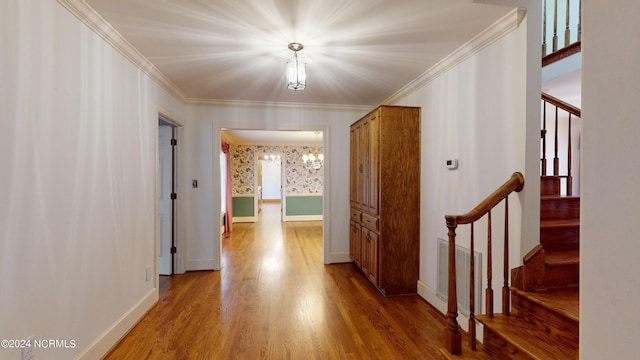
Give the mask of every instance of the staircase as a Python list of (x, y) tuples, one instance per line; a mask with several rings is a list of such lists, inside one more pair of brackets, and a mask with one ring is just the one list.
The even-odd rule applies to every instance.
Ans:
[[(581, 110), (543, 92), (543, 117), (541, 137), (542, 155), (541, 164), (540, 243), (525, 256), (522, 265), (511, 270), (511, 308), (509, 313), (476, 316), (476, 320), (484, 325), (482, 349), (492, 358), (509, 359), (577, 359), (579, 344), (579, 248), (580, 196), (573, 196), (571, 168), (572, 151), (571, 126), (572, 116), (581, 117)], [(580, 21), (578, 13), (577, 41), (572, 43), (569, 27), (569, 0), (567, 4), (564, 46), (557, 48), (557, 13), (558, 1), (549, 5), (544, 1), (544, 19), (543, 30), (547, 28), (547, 9), (554, 6), (553, 17), (554, 29), (549, 34), (553, 47), (548, 50), (545, 31), (543, 42), (543, 67), (580, 52)], [(566, 143), (567, 149), (563, 170), (560, 170), (559, 147), (559, 127), (558, 114), (559, 110), (568, 121), (568, 138), (560, 141)], [(551, 175), (547, 175), (547, 125), (553, 129), (554, 154)], [(546, 110), (549, 105), (555, 110), (555, 119), (547, 120)]]
[[(547, 94), (542, 93), (543, 109), (551, 106), (552, 119), (547, 119), (547, 111), (543, 111), (541, 138), (540, 219), (540, 242), (523, 259), (523, 265), (512, 269), (505, 260), (503, 277), (512, 279), (510, 284), (505, 283), (502, 289), (502, 314), (493, 313), (493, 289), (489, 286), (485, 296), (489, 305), (482, 315), (471, 314), (469, 322), (469, 349), (478, 351), (466, 351), (460, 356), (451, 354), (462, 352), (461, 340), (457, 330), (456, 296), (450, 290), (447, 316), (449, 320), (445, 334), (445, 344), (448, 350), (443, 352), (443, 358), (488, 359), (577, 359), (579, 346), (579, 257), (580, 197), (572, 195), (574, 191), (571, 160), (572, 156), (572, 117), (580, 118), (581, 110)], [(488, 214), (489, 230), (491, 226), (490, 210), (502, 200), (506, 204), (509, 191), (520, 191), (513, 187), (505, 187), (506, 183), (469, 214), (445, 216), (449, 230), (450, 253), (449, 263), (455, 263), (451, 256), (451, 245), (455, 243), (455, 230), (458, 224), (472, 224), (481, 216)], [(483, 344), (475, 346), (475, 322), (483, 324)], [(449, 268), (449, 289), (456, 287), (455, 270)], [(552, 146), (549, 157), (549, 169), (547, 169), (547, 136)], [(566, 125), (565, 138), (559, 138), (559, 125)], [(491, 245), (486, 257), (491, 261)], [(473, 227), (471, 233), (471, 247), (473, 250)], [(508, 244), (508, 236), (504, 240), (505, 248)], [(481, 213), (476, 214), (475, 209), (482, 209)], [(547, 125), (554, 130), (548, 132)], [(473, 282), (470, 287), (475, 288)]]
[[(579, 259), (580, 197), (572, 195), (580, 186), (574, 187), (572, 172), (572, 151), (579, 151), (579, 146), (572, 145), (572, 119), (581, 117), (580, 109), (548, 94), (542, 93), (540, 205), (540, 242), (523, 259), (523, 265), (513, 268), (508, 264), (509, 244), (508, 230), (505, 230), (503, 260), (502, 313), (494, 313), (494, 292), (492, 282), (492, 266), (491, 211), (500, 203), (504, 203), (504, 229), (508, 229), (508, 195), (520, 191), (524, 185), (524, 178), (517, 180), (519, 172), (467, 214), (445, 216), (449, 236), (447, 323), (444, 335), (444, 347), (441, 352), (443, 359), (577, 359), (579, 355)], [(470, 309), (467, 339), (470, 344), (464, 345), (457, 320), (457, 284), (455, 262), (456, 229), (460, 225), (470, 225), (470, 252), (474, 252), (474, 223), (483, 217), (487, 218), (488, 230), (486, 306), (483, 314), (475, 314), (474, 294), (477, 290), (474, 281), (474, 265), (471, 261), (468, 289)], [(543, 26), (542, 63), (543, 67), (581, 52), (580, 0), (567, 0), (565, 8), (559, 13), (557, 8), (566, 2), (543, 0)], [(483, 344), (476, 342), (476, 325), (479, 321), (483, 326)], [(564, 40), (559, 36), (564, 28)], [(571, 13), (577, 20), (571, 20)]]
[[(451, 340), (447, 337), (456, 338), (445, 332), (445, 340), (448, 349), (441, 352), (444, 359), (578, 359), (579, 330), (579, 196), (560, 195), (560, 183), (565, 176), (541, 176), (540, 243), (524, 257), (523, 265), (511, 269), (511, 287), (502, 291), (508, 293), (506, 304), (503, 298), (503, 312), (475, 315), (474, 320), (484, 325), (483, 343), (476, 346), (474, 330), (467, 334), (472, 351), (465, 349), (462, 354), (452, 354)], [(470, 324), (468, 328), (472, 329), (476, 326)]]
[(511, 315), (496, 314), (492, 317), (485, 315), (479, 315), (475, 318), (484, 325), (484, 351), (494, 358), (511, 359), (578, 359), (579, 328), (579, 196), (560, 196), (559, 176), (541, 176), (541, 198), (540, 243), (525, 257), (523, 266), (512, 269), (511, 298)]

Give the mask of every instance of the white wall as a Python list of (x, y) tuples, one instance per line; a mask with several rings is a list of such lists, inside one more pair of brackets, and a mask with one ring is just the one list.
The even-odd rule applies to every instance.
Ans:
[(637, 24), (637, 15), (640, 11), (640, 2), (628, 0), (612, 2), (587, 1), (583, 3), (583, 82), (582, 113), (583, 117), (582, 156), (581, 221), (580, 354), (582, 359), (601, 359), (606, 358), (629, 359), (637, 357), (640, 316), (638, 301), (640, 297), (640, 249), (638, 216), (640, 212), (640, 157), (638, 151), (640, 132), (640, 76), (638, 70), (640, 51), (637, 41), (626, 41), (640, 37), (640, 29)]
[(349, 126), (369, 111), (360, 108), (348, 109), (333, 109), (322, 107), (286, 106), (203, 105), (189, 105), (187, 110), (191, 128), (185, 131), (189, 145), (187, 151), (187, 179), (198, 179), (200, 186), (187, 192), (187, 231), (189, 235), (189, 243), (186, 262), (187, 270), (210, 269), (220, 269), (220, 237), (214, 235), (213, 229), (219, 227), (219, 219), (210, 215), (220, 213), (219, 175), (212, 169), (218, 169), (219, 160), (217, 154), (220, 144), (220, 128), (284, 130), (323, 130), (323, 146), (325, 157), (324, 177), (325, 181), (324, 204), (324, 226), (323, 231), (326, 242), (324, 248), (324, 261), (328, 263), (349, 261), (349, 204), (348, 200), (349, 194)]
[[(519, 26), (465, 60), (396, 101), (400, 105), (422, 106), (422, 125), (421, 229), (419, 294), (444, 312), (445, 302), (435, 296), (437, 288), (437, 238), (448, 239), (444, 214), (462, 214), (469, 211), (518, 171), (526, 174), (527, 161), (535, 163), (537, 159), (527, 160), (524, 145), (527, 139), (527, 19)], [(522, 263), (521, 253), (531, 249), (521, 249), (523, 194), (510, 195), (510, 258), (511, 268)], [(503, 205), (499, 205), (493, 216), (494, 290), (502, 286), (502, 273)], [(483, 253), (483, 266), (486, 267), (486, 221), (481, 221), (476, 227), (476, 251)], [(456, 244), (469, 248), (469, 225), (459, 228)], [(446, 169), (445, 160), (454, 158), (459, 159), (459, 169), (453, 170)], [(496, 310), (499, 306), (499, 291), (496, 291)], [(531, 178), (539, 182), (539, 175), (534, 172)], [(486, 283), (486, 268), (482, 278)], [(540, 187), (532, 186), (536, 192)]]
[[(35, 359), (71, 359), (82, 355), (94, 359), (102, 355), (158, 298), (155, 277), (146, 282), (145, 269), (156, 265), (156, 152), (158, 107), (181, 117), (185, 108), (54, 0), (8, 0), (0, 3), (0, 104), (3, 139), (0, 143), (0, 244), (0, 339), (46, 339), (75, 340), (76, 346), (70, 349), (35, 349)], [(0, 348), (0, 359), (19, 359), (20, 350)]]

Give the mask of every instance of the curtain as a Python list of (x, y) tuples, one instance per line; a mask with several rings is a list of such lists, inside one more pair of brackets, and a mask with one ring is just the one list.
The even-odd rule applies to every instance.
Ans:
[(226, 162), (226, 175), (225, 198), (226, 205), (225, 218), (225, 232), (232, 232), (232, 199), (231, 176), (231, 169), (230, 148), (230, 144), (222, 140), (221, 149), (225, 156)]

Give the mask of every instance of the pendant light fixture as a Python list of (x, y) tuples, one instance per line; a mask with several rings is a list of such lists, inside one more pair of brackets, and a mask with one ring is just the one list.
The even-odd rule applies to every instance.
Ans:
[(294, 52), (294, 56), (287, 64), (287, 88), (294, 91), (301, 90), (305, 89), (306, 85), (306, 63), (300, 63), (298, 57), (297, 52), (303, 49), (305, 47), (300, 43), (293, 42), (293, 43), (288, 44), (288, 48)]

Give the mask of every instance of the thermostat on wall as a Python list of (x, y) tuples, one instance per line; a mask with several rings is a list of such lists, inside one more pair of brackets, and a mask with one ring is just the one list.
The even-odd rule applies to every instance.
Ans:
[(448, 169), (453, 170), (457, 169), (458, 167), (458, 159), (449, 159), (451, 160), (446, 160), (446, 165)]

